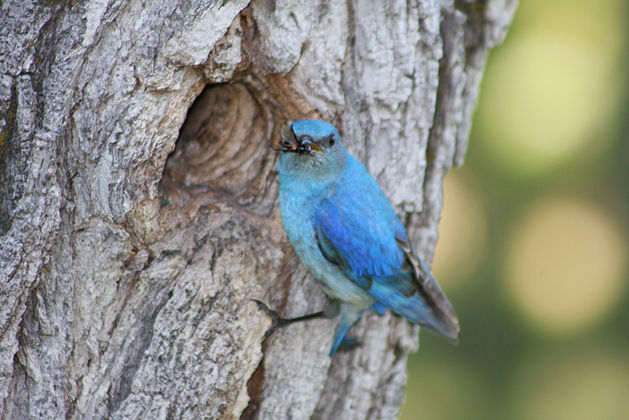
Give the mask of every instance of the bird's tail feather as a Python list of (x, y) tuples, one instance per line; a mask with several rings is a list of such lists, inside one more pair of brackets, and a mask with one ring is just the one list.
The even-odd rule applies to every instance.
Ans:
[(406, 296), (398, 290), (392, 289), (389, 285), (374, 282), (369, 292), (372, 296), (398, 314), (434, 333), (441, 336), (454, 344), (458, 344), (458, 332), (456, 328), (441, 317), (426, 303), (423, 297), (416, 292), (410, 296)]

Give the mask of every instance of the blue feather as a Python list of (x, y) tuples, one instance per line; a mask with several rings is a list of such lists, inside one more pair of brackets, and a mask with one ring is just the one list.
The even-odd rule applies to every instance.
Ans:
[(341, 314), (330, 355), (338, 349), (348, 329), (370, 308), (381, 314), (388, 307), (394, 312), (454, 342), (457, 340), (458, 321), (450, 304), (421, 259), (413, 253), (404, 228), (390, 203), (376, 182), (361, 163), (352, 157), (342, 143), (339, 133), (331, 124), (314, 120), (305, 120), (293, 123), (289, 130), (283, 131), (283, 152), (278, 163), (280, 178), (280, 205), (283, 223), (289, 240), (301, 260), (330, 297), (341, 302)]

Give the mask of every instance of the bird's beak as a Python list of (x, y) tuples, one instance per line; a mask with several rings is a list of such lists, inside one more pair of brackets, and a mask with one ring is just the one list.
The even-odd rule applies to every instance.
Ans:
[(319, 152), (323, 152), (323, 149), (318, 145), (312, 142), (313, 141), (305, 139), (298, 141), (297, 153), (304, 153), (313, 154), (313, 151)]
[(292, 130), (291, 126), (284, 126), (281, 131), (281, 140), (277, 148), (274, 147), (275, 150), (285, 152), (295, 152), (301, 154), (313, 154), (313, 151), (323, 152), (323, 149), (318, 145), (308, 139), (304, 139), (298, 140)]

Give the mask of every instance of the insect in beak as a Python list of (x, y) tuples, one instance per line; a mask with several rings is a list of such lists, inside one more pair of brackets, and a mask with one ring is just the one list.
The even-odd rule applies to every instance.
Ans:
[(314, 143), (309, 139), (304, 139), (298, 142), (298, 146), (296, 152), (299, 153), (305, 153), (312, 154), (314, 150), (315, 151), (319, 152), (323, 152), (323, 149), (318, 145)]
[(309, 137), (303, 137), (298, 140), (292, 130), (291, 126), (286, 126), (282, 128), (281, 135), (281, 141), (276, 145), (271, 146), (275, 151), (290, 152), (294, 152), (300, 154), (313, 154), (314, 151), (319, 152), (323, 152), (323, 149), (318, 145)]

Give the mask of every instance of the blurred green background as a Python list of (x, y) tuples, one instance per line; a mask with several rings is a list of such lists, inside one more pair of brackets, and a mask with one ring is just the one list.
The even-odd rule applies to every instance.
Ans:
[(407, 396), (399, 419), (567, 419), (574, 420), (629, 419), (629, 175), (629, 65), (629, 3), (625, 0), (522, 0), (505, 43), (490, 54), (465, 165), (446, 176), (445, 201), (433, 271), (457, 309), (462, 327), (459, 346), (455, 347), (427, 333), (422, 333), (420, 352), (410, 357)]

